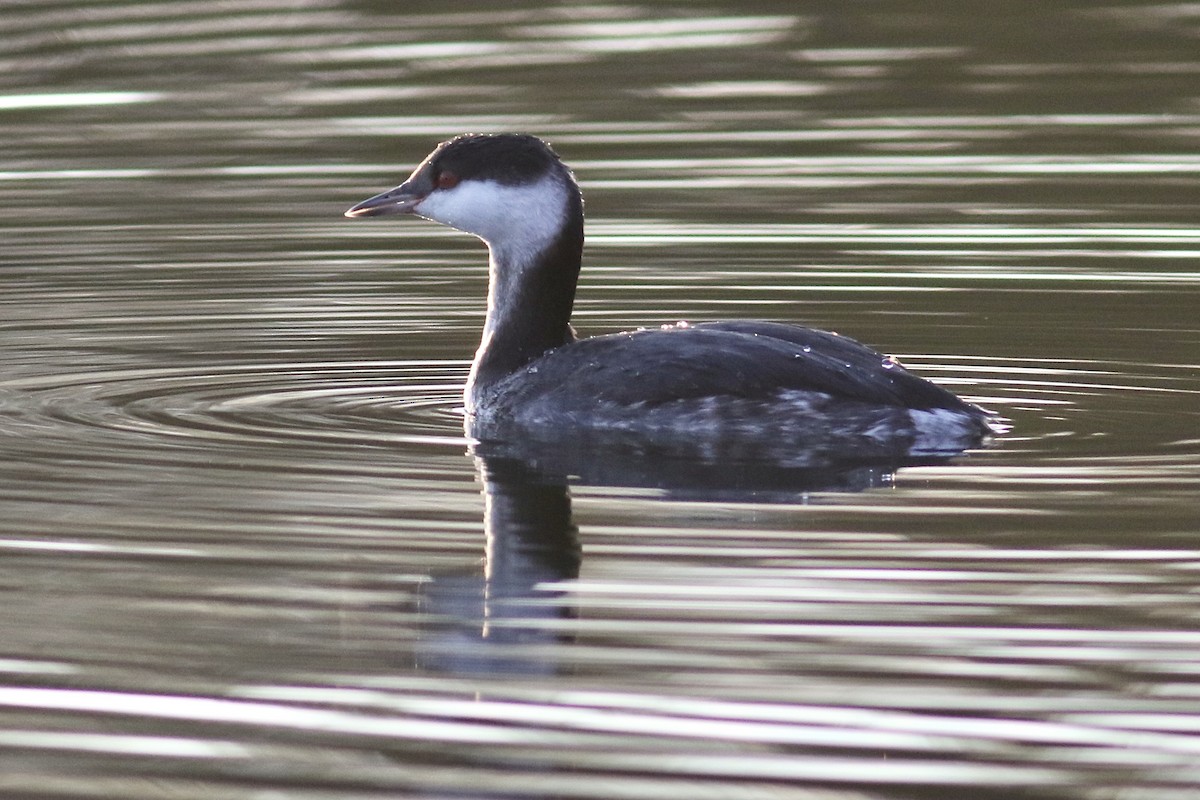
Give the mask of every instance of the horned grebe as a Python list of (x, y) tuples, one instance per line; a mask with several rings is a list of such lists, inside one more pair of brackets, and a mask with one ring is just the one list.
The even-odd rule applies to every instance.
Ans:
[(807, 446), (830, 438), (920, 453), (955, 452), (977, 444), (990, 433), (988, 412), (907, 371), (898, 362), (837, 334), (772, 322), (728, 321), (673, 325), (578, 340), (570, 324), (584, 238), (583, 202), (575, 177), (545, 142), (527, 134), (470, 134), (441, 143), (400, 186), (359, 203), (345, 213), (349, 217), (412, 213), (480, 237), (490, 250), (486, 323), (464, 392), (468, 432), (479, 438), (529, 437), (568, 441), (574, 436), (615, 435), (652, 442), (691, 437), (729, 441), (758, 438), (786, 446), (788, 441)]

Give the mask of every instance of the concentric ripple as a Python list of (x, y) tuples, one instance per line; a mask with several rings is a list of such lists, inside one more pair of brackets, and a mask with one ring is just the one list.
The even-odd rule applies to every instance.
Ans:
[(128, 446), (131, 441), (198, 448), (235, 443), (294, 442), (325, 443), (341, 447), (424, 443), (462, 446), (461, 386), (466, 370), (460, 362), (393, 361), (373, 362), (268, 363), (221, 366), (208, 371), (185, 368), (103, 370), (17, 379), (0, 383), (5, 405), (3, 428), (80, 447)]
[[(1198, 529), (1200, 486), (1200, 303), (1195, 8), (1192, 4), (760, 4), (415, 4), (319, 0), (72, 3), (28, 0), (0, 5), (5, 162), (0, 172), (0, 696), (1, 794), (134, 800), (215, 797), (852, 800), (1033, 798), (1195, 800), (1200, 778)], [(468, 130), (525, 130), (549, 138), (575, 169), (588, 198), (589, 242), (575, 318), (586, 335), (682, 319), (765, 318), (806, 323), (858, 338), (1013, 422), (993, 446), (945, 463), (908, 467), (857, 492), (812, 491), (794, 502), (695, 501), (692, 494), (519, 483), (466, 456), (459, 391), (480, 329), (486, 278), (479, 245), (420, 222), (351, 224), (341, 210), (402, 177), (436, 140)]]
[[(0, 383), (3, 412), (0, 430), (54, 438), (86, 447), (89, 441), (99, 446), (107, 435), (127, 445), (129, 435), (201, 447), (209, 443), (309, 442), (345, 446), (411, 444), (463, 445), (461, 395), (467, 365), (460, 361), (287, 362), (222, 365), (206, 370), (193, 368), (111, 369), (11, 379)], [(1121, 435), (1119, 416), (1147, 410), (1159, 397), (1174, 402), (1180, 394), (1200, 395), (1191, 366), (1134, 364), (1126, 362), (1036, 362), (962, 357), (950, 362), (925, 356), (908, 356), (906, 364), (1016, 422), (1006, 441), (1022, 449), (1062, 452), (1061, 440), (1110, 440)], [(1177, 442), (1185, 432), (1161, 427), (1163, 447)], [(1097, 397), (1108, 410), (1097, 412)]]

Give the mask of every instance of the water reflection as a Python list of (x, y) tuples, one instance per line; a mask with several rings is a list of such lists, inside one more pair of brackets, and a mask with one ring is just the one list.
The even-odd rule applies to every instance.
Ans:
[(572, 615), (563, 592), (550, 586), (579, 576), (581, 552), (565, 478), (540, 474), (515, 459), (478, 458), (477, 466), (485, 497), (484, 528), (486, 540), (486, 557), (482, 579), (475, 575), (437, 575), (424, 590), (424, 612), (436, 620), (420, 652), (424, 667), (457, 673), (501, 673), (534, 674), (555, 669), (554, 662), (539, 646), (565, 641), (554, 621)]
[[(885, 800), (950, 797), (1192, 800), (1200, 783), (1197, 489), (1200, 485), (1196, 75), (1194, 4), (835, 4), (401, 4), (376, 0), (278, 0), (81, 3), (26, 0), (0, 5), (6, 160), (0, 172), (0, 580), (7, 597), (0, 623), (0, 794), (157, 800), (165, 796), (691, 798)], [(454, 411), (478, 332), (483, 275), (471, 245), (438, 230), (367, 230), (336, 219), (364, 185), (400, 168), (411, 150), (469, 128), (539, 132), (569, 155), (589, 193), (593, 249), (577, 315), (586, 334), (679, 319), (764, 316), (828, 328), (894, 348), (919, 371), (1016, 420), (1016, 435), (945, 465), (712, 469), (666, 461), (509, 454), (478, 453), (483, 502)]]
[(520, 441), (475, 443), (474, 452), (487, 463), (516, 464), (521, 468), (510, 473), (543, 482), (573, 482), (588, 486), (654, 490), (668, 498), (715, 502), (805, 502), (812, 492), (856, 492), (890, 485), (895, 472), (899, 467), (947, 463), (950, 457), (916, 457), (902, 453), (880, 454), (858, 458), (836, 454), (823, 447), (789, 447), (782, 458), (766, 458), (762, 452), (748, 452), (727, 443), (722, 451), (712, 440), (694, 443), (704, 453), (659, 449), (612, 441), (557, 443)]
[(527, 447), (477, 442), (472, 449), (485, 500), (483, 524), (486, 546), (482, 575), (476, 571), (435, 574), (423, 588), (421, 607), (427, 633), (417, 652), (422, 668), (459, 674), (551, 674), (558, 670), (555, 646), (573, 641), (562, 623), (575, 615), (565, 582), (578, 578), (583, 557), (573, 517), (569, 484), (658, 490), (664, 499), (715, 503), (738, 502), (805, 503), (813, 492), (854, 492), (891, 485), (895, 470), (905, 465), (946, 463), (949, 458), (830, 460), (826, 451), (792, 452), (799, 465), (760, 460), (674, 458), (601, 446), (549, 447), (529, 442)]

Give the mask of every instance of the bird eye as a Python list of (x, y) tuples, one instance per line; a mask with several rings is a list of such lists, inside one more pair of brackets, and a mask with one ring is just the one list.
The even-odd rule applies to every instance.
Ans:
[(439, 189), (450, 189), (454, 187), (458, 184), (460, 179), (455, 173), (446, 170), (442, 170), (438, 175), (436, 180), (436, 184)]

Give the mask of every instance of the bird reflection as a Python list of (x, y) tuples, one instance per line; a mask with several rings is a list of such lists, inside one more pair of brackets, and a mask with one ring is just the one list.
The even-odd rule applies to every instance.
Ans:
[(582, 550), (573, 520), (569, 484), (656, 489), (665, 498), (705, 502), (811, 503), (828, 493), (857, 492), (891, 485), (896, 469), (917, 464), (944, 463), (949, 457), (915, 459), (907, 455), (855, 459), (821, 450), (789, 453), (788, 461), (746, 458), (744, 453), (720, 452), (713, 458), (677, 457), (673, 454), (588, 445), (549, 448), (511, 443), (476, 443), (472, 449), (485, 500), (485, 560), (482, 574), (437, 576), (424, 587), (422, 608), (428, 633), (420, 645), (420, 661), (425, 668), (462, 674), (556, 673), (562, 651), (556, 646), (570, 643), (574, 608), (565, 584), (579, 576)]
[(578, 577), (581, 555), (566, 479), (536, 473), (520, 461), (502, 458), (477, 458), (477, 469), (484, 487), (486, 554), (482, 581), (476, 576), (445, 576), (435, 579), (425, 590), (425, 611), (438, 621), (433, 626), (435, 633), (423, 646), (425, 666), (457, 673), (535, 673), (555, 670), (554, 659), (536, 646), (551, 646), (566, 639), (559, 621), (573, 617), (573, 608), (557, 584)]
[(915, 455), (904, 449), (834, 447), (820, 440), (806, 447), (753, 446), (743, 440), (717, 441), (698, 438), (669, 447), (648, 448), (644, 443), (612, 440), (589, 441), (577, 438), (571, 441), (525, 441), (477, 442), (472, 453), (484, 463), (521, 464), (520, 474), (537, 482), (658, 490), (665, 499), (713, 502), (809, 503), (822, 493), (850, 493), (891, 486), (895, 472), (902, 467), (947, 463), (962, 452)]

